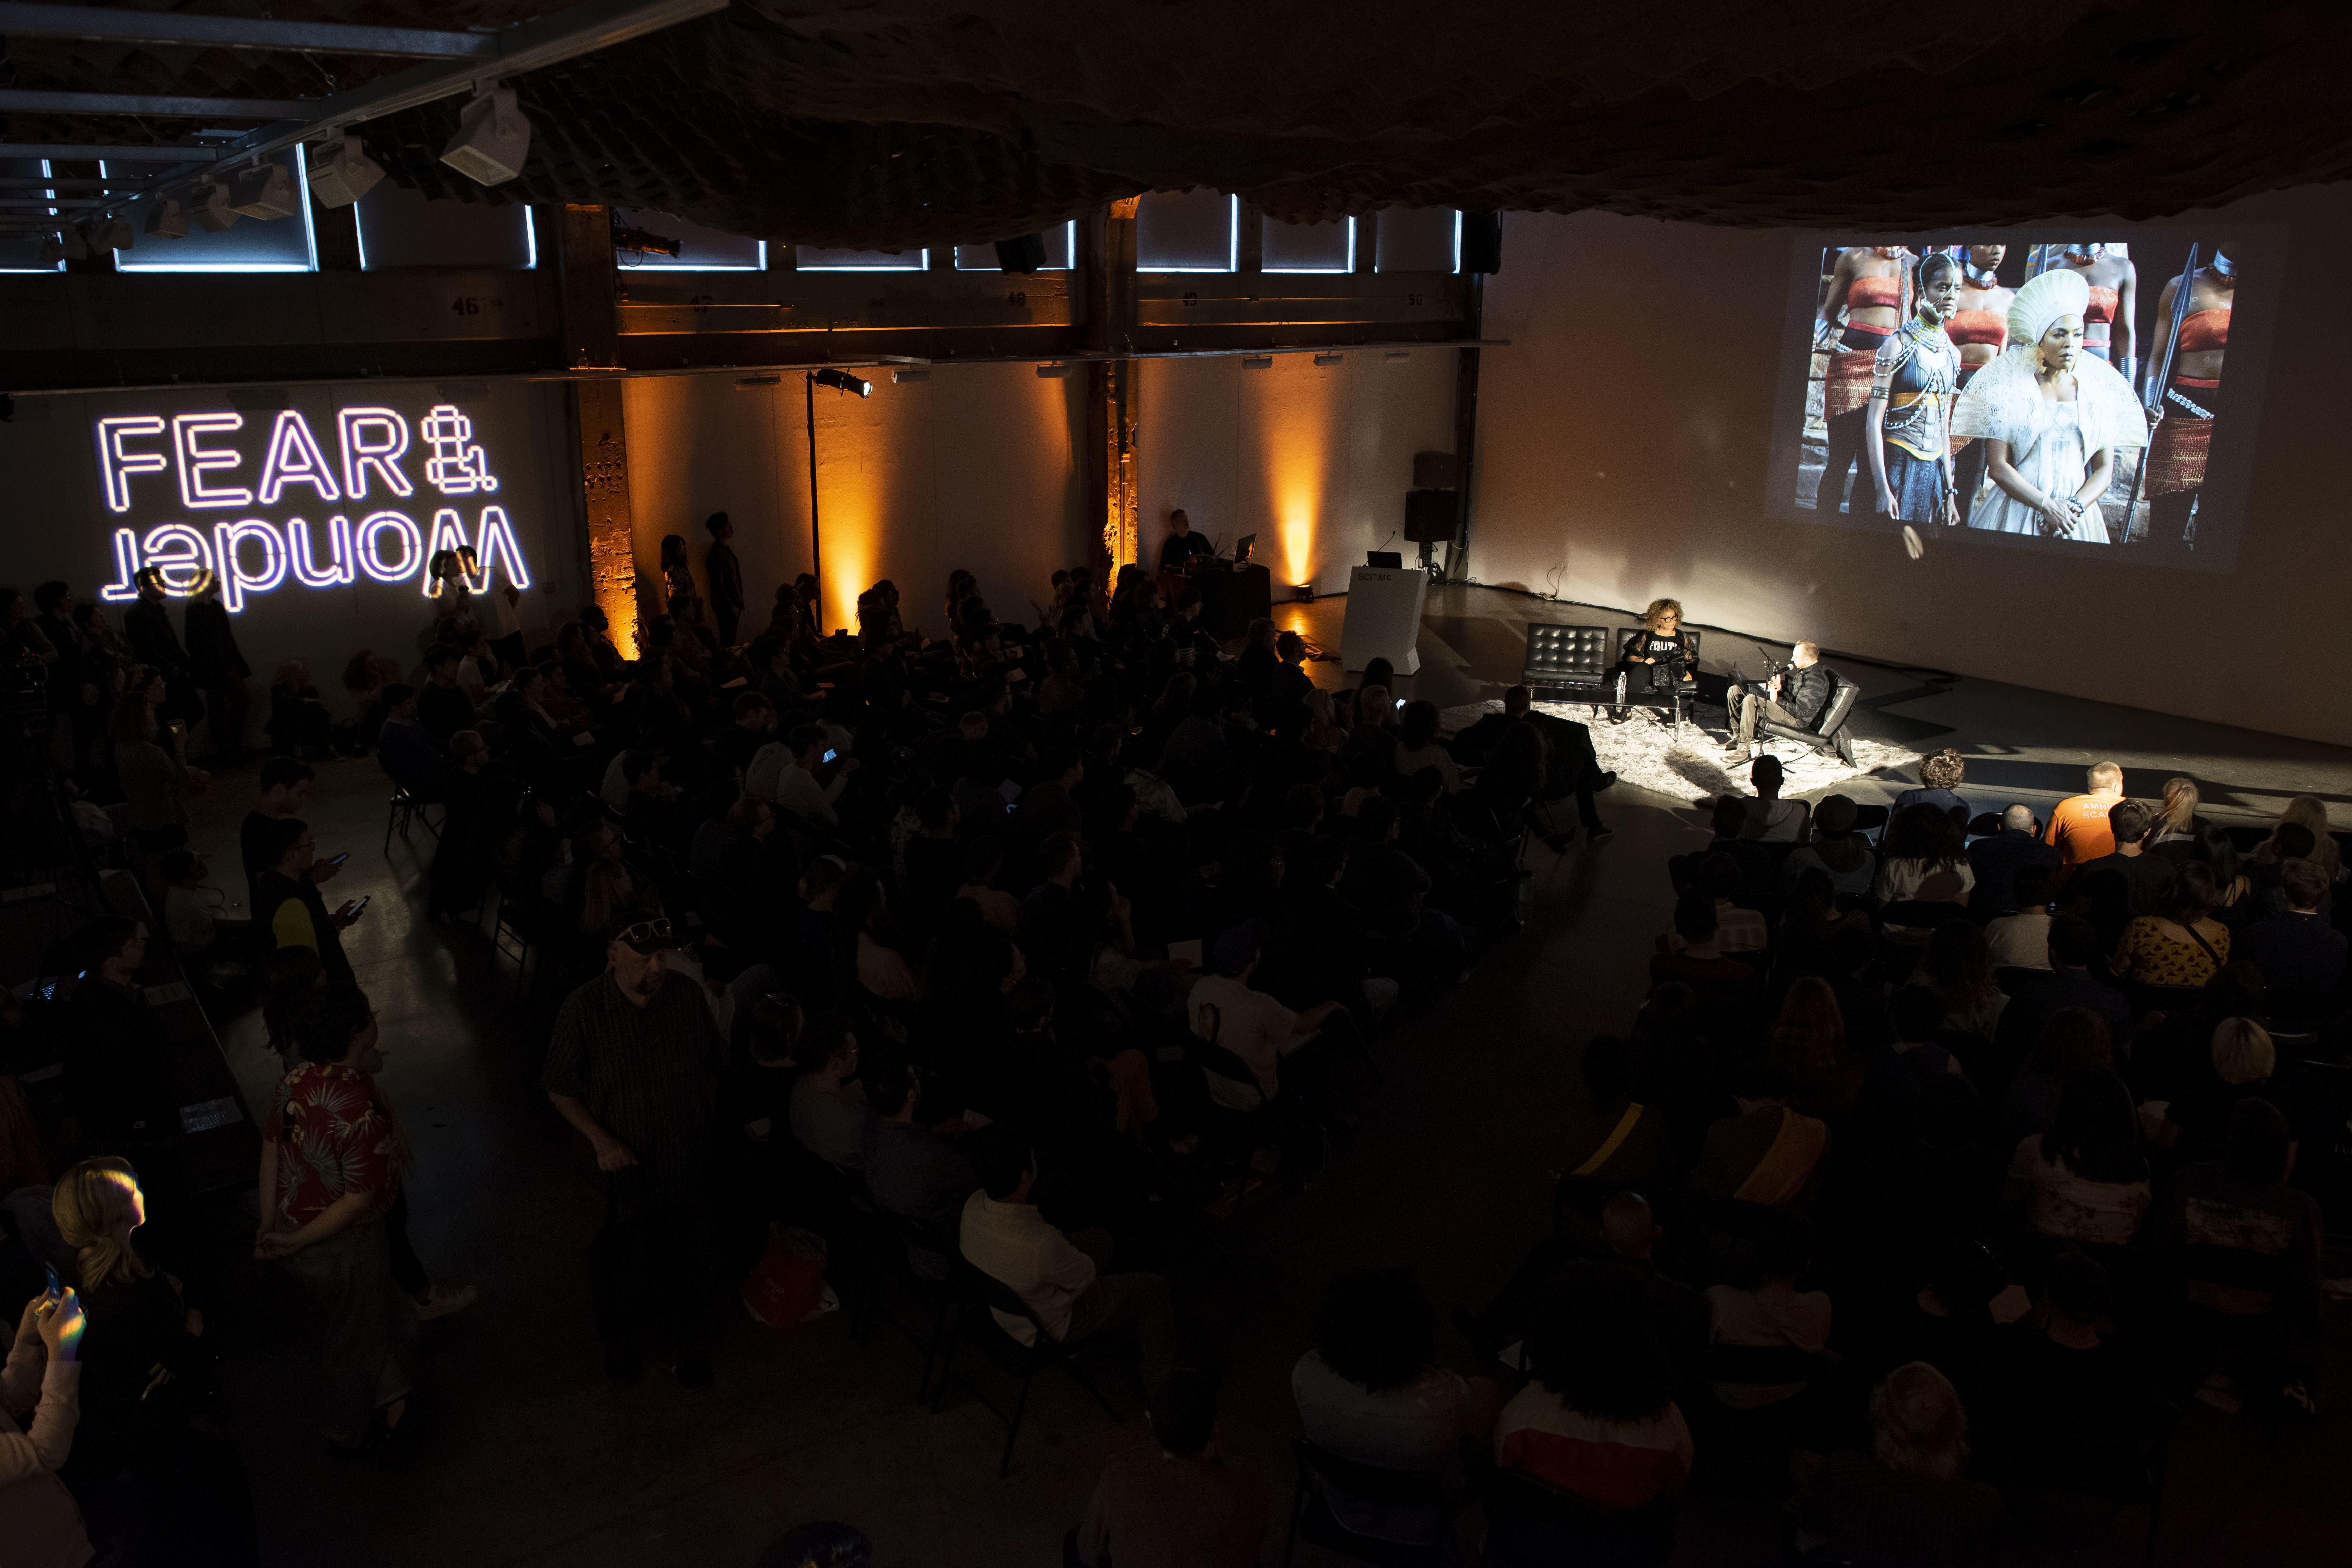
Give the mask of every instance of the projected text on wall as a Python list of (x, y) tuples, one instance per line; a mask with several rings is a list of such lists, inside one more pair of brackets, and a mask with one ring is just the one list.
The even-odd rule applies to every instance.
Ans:
[[(490, 500), (499, 485), (469, 418), (453, 405), (438, 405), (415, 426), (397, 409), (368, 405), (339, 408), (324, 440), (301, 412), (289, 408), (263, 420), (227, 411), (105, 416), (93, 423), (105, 506), (115, 518), (166, 512), (167, 520), (112, 530), (115, 579), (99, 592), (117, 603), (137, 597), (137, 576), (151, 569), (167, 596), (186, 597), (216, 574), (226, 609), (239, 612), (252, 597), (288, 586), (331, 588), (367, 582), (434, 592), (436, 560), (472, 562), (467, 588), (484, 592), (497, 576), (527, 590), (530, 575), (506, 510)], [(435, 503), (464, 499), (467, 507)]]

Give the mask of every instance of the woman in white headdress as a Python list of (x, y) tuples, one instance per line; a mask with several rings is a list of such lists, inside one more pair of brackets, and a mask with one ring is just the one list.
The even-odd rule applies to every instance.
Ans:
[(2146, 417), (2124, 376), (2082, 347), (2090, 288), (2079, 271), (2055, 270), (2037, 275), (2017, 290), (2006, 316), (2011, 347), (1970, 380), (1954, 412), (1953, 442), (1984, 439), (1990, 483), (1972, 509), (1967, 523), (1972, 528), (2094, 543), (2111, 542), (2099, 500), (2109, 487), (2118, 450), (2146, 446)]

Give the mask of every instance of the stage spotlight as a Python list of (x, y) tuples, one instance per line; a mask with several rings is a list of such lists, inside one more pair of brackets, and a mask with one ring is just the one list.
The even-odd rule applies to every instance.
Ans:
[(1267, 355), (1246, 356), (1242, 359), (1242, 366), (1247, 370), (1270, 370), (1273, 362), (1272, 355)]
[(1312, 362), (1318, 367), (1329, 367), (1339, 365), (1344, 362), (1345, 354), (1339, 353), (1317, 353)]
[(497, 185), (519, 175), (531, 142), (532, 126), (519, 108), (514, 89), (496, 88), (479, 94), (462, 110), (457, 134), (439, 155), (441, 161), (485, 185)]
[(273, 163), (240, 173), (236, 178), (229, 205), (239, 216), (262, 221), (268, 221), (293, 216), (299, 203), (290, 174), (282, 163)]
[(756, 374), (738, 378), (733, 384), (736, 391), (752, 391), (772, 389), (781, 385), (782, 378), (778, 374)]
[(1390, 363), (1402, 362), (1410, 359), (1410, 350), (1391, 349), (1384, 352), (1384, 361)]
[(145, 232), (152, 237), (175, 239), (185, 237), (188, 232), (187, 218), (184, 203), (180, 199), (166, 198), (154, 203), (144, 226)]
[(216, 184), (208, 184), (197, 186), (189, 198), (189, 208), (202, 228), (209, 232), (223, 232), (233, 226), (239, 216), (232, 205), (232, 193), (227, 186)]
[(1035, 374), (1039, 378), (1056, 379), (1066, 377), (1069, 372), (1069, 366), (1059, 363), (1047, 363), (1035, 366)]
[(896, 368), (891, 371), (891, 378), (894, 384), (921, 383), (928, 381), (929, 371), (926, 368)]
[(337, 209), (353, 205), (383, 178), (383, 169), (368, 156), (357, 136), (348, 134), (309, 164), (309, 183), (313, 196), (323, 208)]
[(828, 367), (813, 371), (809, 374), (815, 384), (834, 388), (864, 398), (870, 396), (872, 384), (841, 370)]

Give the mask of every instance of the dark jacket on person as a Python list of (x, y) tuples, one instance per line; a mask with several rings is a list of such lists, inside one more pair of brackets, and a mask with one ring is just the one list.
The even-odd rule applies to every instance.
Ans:
[(163, 670), (168, 678), (184, 678), (189, 672), (189, 658), (170, 622), (163, 605), (142, 598), (124, 611), (124, 637), (136, 659)]
[(1824, 710), (1835, 689), (1836, 677), (1827, 667), (1817, 662), (1812, 665), (1785, 671), (1778, 704), (1801, 725), (1809, 727), (1814, 724)]
[(2017, 905), (2012, 879), (2019, 869), (2034, 865), (2048, 866), (2054, 873), (2061, 860), (2059, 850), (2029, 832), (2005, 827), (1997, 833), (1969, 844), (1966, 851), (1976, 879), (1970, 902), (1971, 913), (1997, 914), (2015, 911)]
[(265, 959), (278, 949), (276, 921), (280, 907), (290, 900), (299, 901), (307, 912), (320, 959), (331, 984), (355, 987), (355, 974), (340, 942), (340, 931), (317, 886), (309, 877), (289, 878), (272, 868), (260, 873), (254, 880), (252, 910), (258, 954)]
[(232, 678), (246, 678), (252, 673), (237, 645), (228, 610), (217, 598), (198, 598), (187, 602), (184, 617), (186, 653), (193, 676), (205, 685), (223, 683)]
[(2331, 992), (2342, 980), (2347, 962), (2347, 939), (2317, 914), (2291, 912), (2281, 917), (2262, 921), (2243, 931), (2231, 956), (2253, 963), (2272, 989), (2304, 992)]

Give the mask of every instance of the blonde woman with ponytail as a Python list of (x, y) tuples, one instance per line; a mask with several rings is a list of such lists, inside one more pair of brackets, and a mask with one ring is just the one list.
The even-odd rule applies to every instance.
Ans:
[(185, 1301), (181, 1282), (142, 1258), (132, 1236), (147, 1220), (145, 1199), (133, 1165), (120, 1157), (101, 1156), (80, 1162), (58, 1177), (50, 1205), (62, 1238), (77, 1253), (79, 1295), (90, 1326), (81, 1349), (85, 1448), (126, 1436), (147, 1415), (202, 1400), (208, 1387), (203, 1315)]

